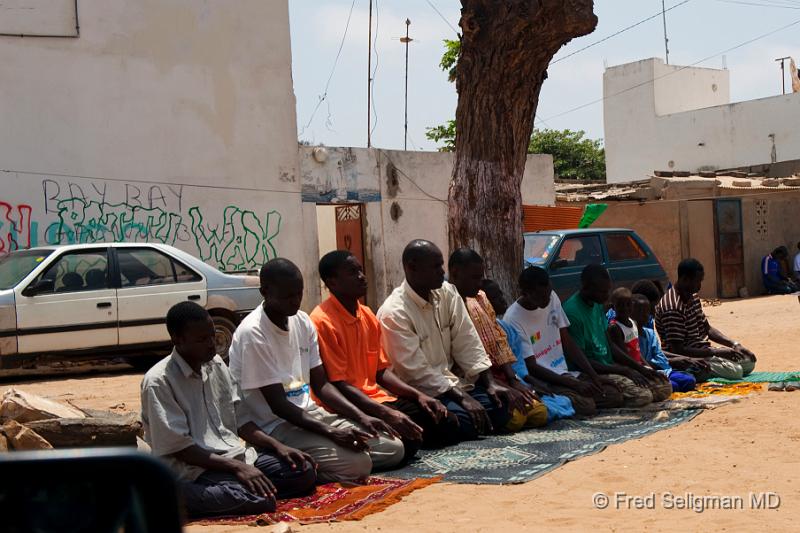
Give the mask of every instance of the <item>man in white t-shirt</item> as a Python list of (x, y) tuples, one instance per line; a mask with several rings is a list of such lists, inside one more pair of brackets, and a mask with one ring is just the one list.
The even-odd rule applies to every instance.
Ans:
[(606, 380), (594, 370), (584, 354), (571, 338), (568, 329), (570, 323), (563, 309), (559, 298), (552, 289), (548, 273), (539, 267), (527, 267), (519, 277), (521, 297), (507, 309), (502, 320), (517, 330), (522, 338), (524, 364), (515, 367), (520, 377), (533, 385), (536, 391), (545, 394), (560, 394), (570, 398), (578, 415), (593, 415), (597, 408), (621, 407), (623, 400), (622, 394), (618, 387)]
[[(256, 424), (266, 433), (283, 443), (308, 453), (316, 461), (318, 478), (322, 481), (350, 481), (363, 479), (372, 471), (396, 467), (404, 458), (404, 446), (395, 431), (383, 421), (365, 414), (345, 398), (338, 389), (329, 382), (320, 358), (316, 329), (307, 314), (299, 310), (303, 294), (303, 278), (298, 268), (287, 259), (275, 259), (265, 264), (260, 271), (261, 292), (265, 301), (244, 319), (235, 332), (229, 354), (232, 375), (239, 385)], [(329, 410), (319, 407), (311, 395), (311, 391)]]

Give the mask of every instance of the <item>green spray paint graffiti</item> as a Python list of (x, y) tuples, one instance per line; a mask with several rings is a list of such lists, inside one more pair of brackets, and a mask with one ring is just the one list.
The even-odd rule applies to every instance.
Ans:
[(57, 200), (57, 220), (49, 225), (45, 231), (44, 240), (49, 244), (112, 242), (153, 242), (177, 246), (191, 251), (191, 243), (196, 247), (196, 253), (203, 260), (225, 271), (256, 270), (265, 262), (277, 256), (274, 239), (279, 235), (281, 225), (281, 214), (272, 210), (262, 219), (252, 211), (245, 210), (235, 206), (228, 206), (224, 209), (221, 223), (215, 225), (205, 220), (201, 208), (196, 206), (189, 208), (190, 224), (186, 225), (183, 214), (156, 207), (149, 208), (125, 203), (112, 204), (74, 197)]
[(246, 211), (234, 206), (224, 208), (222, 230), (217, 226), (211, 229), (204, 221), (199, 207), (190, 208), (191, 225), (190, 230), (195, 240), (201, 259), (208, 262), (215, 260), (221, 269), (238, 271), (256, 269), (277, 255), (273, 242), (280, 232), (281, 216), (277, 211), (270, 211), (262, 222), (253, 211)]

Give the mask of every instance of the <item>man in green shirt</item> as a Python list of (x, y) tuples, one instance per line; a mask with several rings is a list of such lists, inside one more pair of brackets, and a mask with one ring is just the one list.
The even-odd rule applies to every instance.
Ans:
[(625, 407), (636, 407), (645, 405), (654, 401), (662, 401), (668, 398), (672, 392), (670, 382), (656, 371), (638, 364), (613, 343), (609, 342), (607, 335), (608, 323), (603, 304), (608, 301), (612, 285), (610, 277), (606, 269), (600, 265), (587, 265), (581, 275), (581, 290), (576, 293), (563, 304), (563, 308), (570, 322), (569, 331), (574, 341), (584, 353), (597, 373), (605, 375), (622, 389)]

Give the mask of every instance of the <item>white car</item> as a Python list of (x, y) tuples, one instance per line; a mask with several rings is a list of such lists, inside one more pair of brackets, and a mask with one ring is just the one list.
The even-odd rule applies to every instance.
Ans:
[(208, 310), (215, 322), (217, 352), (226, 356), (235, 329), (240, 320), (262, 302), (257, 276), (225, 274), (187, 253), (167, 245), (140, 243), (101, 243), (44, 247), (16, 251), (0, 258), (0, 369), (17, 368), (35, 355), (66, 354), (73, 356), (150, 355), (163, 353), (171, 347), (164, 320), (170, 307), (181, 301), (194, 301)]

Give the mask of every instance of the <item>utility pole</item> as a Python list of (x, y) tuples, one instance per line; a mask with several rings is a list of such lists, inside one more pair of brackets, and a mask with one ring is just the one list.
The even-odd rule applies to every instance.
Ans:
[(405, 44), (405, 105), (404, 136), (404, 150), (407, 150), (408, 130), (408, 76), (409, 54), (409, 44), (414, 40), (409, 37), (409, 28), (411, 23), (410, 19), (406, 19), (406, 36), (400, 39), (401, 42)]
[(785, 61), (792, 58), (788, 56), (784, 57), (775, 59), (776, 62), (780, 62), (781, 73), (782, 85), (782, 92), (785, 96), (786, 92), (785, 77)]
[(665, 0), (662, 0), (662, 13), (664, 32), (664, 40), (666, 56), (666, 64), (669, 65), (669, 50), (668, 39), (667, 26), (666, 17)]
[(373, 1), (369, 0), (369, 20), (368, 43), (368, 52), (367, 93), (367, 148), (371, 148), (371, 91), (372, 79), (371, 68), (372, 34), (372, 25)]

